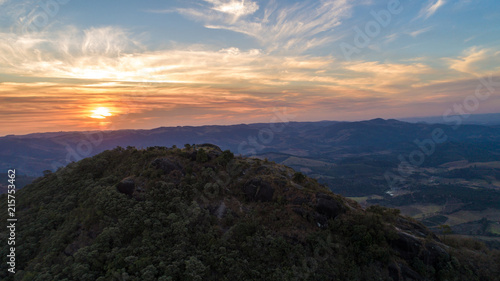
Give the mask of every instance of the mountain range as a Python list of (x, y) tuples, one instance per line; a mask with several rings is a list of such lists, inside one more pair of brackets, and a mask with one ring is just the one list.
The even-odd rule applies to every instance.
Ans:
[[(317, 180), (335, 193), (352, 198), (365, 207), (375, 204), (400, 209), (402, 213), (419, 220), (438, 233), (441, 225), (449, 225), (455, 234), (474, 236), (495, 247), (500, 247), (500, 126), (457, 124), (452, 125), (402, 122), (397, 120), (374, 119), (360, 122), (294, 122), (247, 124), (227, 126), (165, 127), (149, 130), (135, 130), (43, 133), (20, 136), (8, 136), (0, 138), (0, 169), (4, 171), (14, 167), (22, 176), (19, 187), (26, 185), (37, 177), (83, 159), (117, 147), (144, 149), (157, 146), (182, 147), (186, 144), (201, 143), (213, 143), (225, 150), (232, 150), (235, 154), (271, 161), (285, 165)], [(6, 190), (5, 183), (0, 189)]]

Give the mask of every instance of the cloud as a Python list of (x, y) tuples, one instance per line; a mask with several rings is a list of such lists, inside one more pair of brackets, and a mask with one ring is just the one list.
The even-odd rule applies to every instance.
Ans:
[(44, 77), (48, 79), (70, 79), (99, 81), (101, 85), (112, 82), (143, 83), (159, 83), (180, 84), (188, 86), (204, 85), (211, 87), (230, 87), (236, 89), (246, 88), (257, 91), (281, 89), (305, 90), (311, 87), (335, 87), (370, 91), (374, 93), (395, 93), (422, 83), (423, 75), (433, 71), (421, 61), (404, 63), (386, 63), (375, 61), (338, 62), (331, 56), (294, 55), (265, 52), (259, 49), (242, 50), (236, 47), (220, 49), (202, 45), (194, 46), (182, 46), (172, 49), (150, 51), (145, 48), (127, 31), (116, 27), (91, 28), (81, 31), (69, 26), (67, 29), (51, 35), (46, 33), (19, 35), (8, 33), (0, 34), (0, 72), (27, 77)]
[(485, 48), (481, 48), (477, 46), (474, 46), (463, 51), (461, 56), (459, 56), (456, 58), (449, 58), (443, 59), (449, 64), (449, 68), (460, 72), (475, 75), (484, 75), (490, 73), (498, 73), (500, 70), (499, 63), (500, 65), (500, 54), (493, 49)]
[[(259, 16), (254, 15), (252, 18), (239, 18), (235, 20), (233, 16), (229, 17), (224, 13), (207, 13), (206, 10), (196, 8), (182, 9), (178, 9), (179, 13), (198, 21), (202, 21), (207, 28), (229, 30), (240, 33), (245, 34), (258, 40), (267, 51), (291, 51), (302, 52), (321, 45), (335, 38), (331, 31), (336, 27), (340, 25), (343, 19), (348, 18), (351, 14), (354, 2), (346, 0), (324, 0), (322, 1), (305, 1), (291, 5), (279, 7), (274, 1), (270, 1), (262, 10)], [(246, 7), (245, 11), (255, 12), (257, 8), (257, 5)], [(209, 0), (209, 2), (221, 2), (217, 0)], [(217, 6), (219, 12), (222, 6)]]
[(429, 31), (433, 28), (431, 27), (425, 27), (427, 28), (423, 28), (409, 33), (412, 37), (417, 37), (419, 35)]
[[(0, 87), (0, 97), (10, 100), (0, 110), (9, 122), (22, 122), (27, 129), (38, 128), (33, 116), (39, 116), (46, 126), (43, 130), (70, 128), (85, 129), (96, 128), (95, 120), (88, 121), (92, 110), (99, 107), (109, 107), (115, 117), (126, 116), (126, 120), (109, 119), (117, 128), (144, 127), (179, 124), (190, 125), (229, 122), (259, 121), (258, 116), (265, 116), (270, 107), (294, 107), (305, 118), (311, 117), (323, 119), (335, 108), (339, 112), (359, 113), (359, 107), (383, 107), (387, 100), (421, 82), (422, 76), (432, 70), (421, 62), (404, 64), (373, 61), (339, 62), (330, 56), (320, 56), (266, 52), (260, 49), (218, 48), (200, 45), (153, 51), (147, 49), (126, 30), (116, 27), (108, 26), (81, 30), (71, 27), (53, 33), (43, 32), (27, 34), (0, 33), (0, 73), (20, 76), (28, 82), (31, 77), (50, 83), (2, 83)], [(25, 108), (20, 113), (8, 108)], [(4, 130), (16, 130), (12, 126)]]
[(233, 84), (262, 86), (285, 85), (296, 81), (297, 77), (305, 73), (313, 75), (315, 71), (326, 69), (333, 60), (331, 57), (317, 57), (301, 55), (285, 56), (267, 54), (258, 49), (242, 50), (235, 48), (215, 49), (205, 46), (184, 46), (174, 49), (150, 51), (145, 48), (126, 31), (116, 27), (92, 28), (80, 31), (72, 27), (53, 34), (41, 33), (22, 35), (11, 33), (0, 33), (0, 72), (16, 75), (51, 78), (92, 79), (107, 81), (142, 81), (199, 84)]
[(339, 85), (350, 87), (354, 86), (359, 89), (368, 90), (382, 94), (397, 94), (414, 87), (414, 86), (422, 81), (424, 75), (432, 73), (432, 69), (428, 66), (420, 62), (416, 63), (400, 64), (402, 63), (383, 63), (375, 61), (356, 61), (352, 62), (345, 62), (343, 65), (343, 69), (353, 72), (344, 79), (338, 81)]
[(234, 20), (235, 20), (242, 16), (250, 15), (256, 12), (259, 8), (258, 4), (252, 1), (238, 0), (203, 0), (213, 5), (212, 9), (214, 10), (234, 16)]
[(427, 6), (421, 10), (418, 17), (423, 17), (426, 19), (433, 15), (436, 11), (444, 5), (446, 4), (446, 1), (444, 0), (435, 0), (437, 1), (431, 0)]

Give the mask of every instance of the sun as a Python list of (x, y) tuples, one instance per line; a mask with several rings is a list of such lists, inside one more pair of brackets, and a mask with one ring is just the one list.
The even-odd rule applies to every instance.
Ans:
[(92, 118), (100, 119), (104, 119), (107, 117), (112, 116), (112, 114), (110, 112), (109, 108), (104, 107), (100, 107), (93, 110), (92, 111), (93, 115), (89, 116)]

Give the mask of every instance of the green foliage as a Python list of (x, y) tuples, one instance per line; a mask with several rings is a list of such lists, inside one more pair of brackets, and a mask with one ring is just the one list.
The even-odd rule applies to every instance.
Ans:
[(300, 172), (297, 172), (293, 175), (292, 180), (298, 183), (303, 183), (305, 181), (306, 177), (305, 175)]
[[(395, 225), (401, 218), (397, 210), (373, 206), (364, 211), (357, 207), (347, 208), (344, 200), (332, 195), (348, 211), (330, 219), (319, 228), (316, 220), (322, 216), (316, 210), (312, 201), (301, 203), (299, 216), (293, 209), (300, 207), (293, 201), (299, 198), (313, 198), (318, 193), (329, 193), (324, 187), (300, 173), (296, 173), (290, 178), (281, 166), (234, 156), (230, 151), (225, 151), (210, 162), (208, 155), (215, 155), (213, 148), (199, 149), (195, 160), (186, 156), (192, 147), (186, 147), (182, 150), (153, 147), (144, 150), (130, 147), (113, 149), (71, 165), (43, 178), (17, 193), (19, 226), (16, 233), (19, 243), (16, 251), (19, 271), (16, 275), (16, 280), (265, 280), (389, 280), (387, 267), (392, 263), (407, 264), (415, 271), (435, 280), (458, 280), (463, 275), (466, 281), (482, 275), (483, 280), (496, 275), (475, 264), (471, 265), (458, 249), (455, 260), (451, 259), (435, 265), (430, 265), (415, 257), (405, 260), (392, 248), (399, 238)], [(248, 181), (258, 177), (275, 191), (275, 202), (250, 201), (243, 192)], [(116, 187), (123, 179), (132, 180), (135, 186), (132, 194), (121, 194)], [(499, 260), (495, 255), (476, 247), (479, 257), (487, 256), (493, 263)], [(5, 263), (0, 265), (0, 280), (13, 280), (8, 276)], [(290, 184), (292, 178), (294, 182), (307, 183), (302, 190)], [(164, 166), (151, 165), (157, 159), (166, 159)], [(0, 197), (0, 208), (6, 208), (6, 195)], [(7, 247), (0, 247), (0, 255), (7, 256)], [(6, 214), (0, 212), (0, 220), (6, 221)]]
[(197, 150), (196, 159), (197, 162), (200, 163), (204, 163), (208, 161), (209, 159), (208, 155), (203, 148), (199, 148), (201, 149)]
[(221, 165), (224, 166), (225, 166), (231, 161), (234, 159), (234, 155), (231, 151), (227, 150), (226, 150), (217, 158), (216, 162)]

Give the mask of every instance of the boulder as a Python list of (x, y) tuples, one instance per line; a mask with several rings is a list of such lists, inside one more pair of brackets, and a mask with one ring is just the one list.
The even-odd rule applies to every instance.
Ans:
[(253, 201), (258, 201), (267, 202), (272, 201), (275, 190), (269, 183), (260, 178), (255, 178), (250, 180), (243, 186), (243, 190), (248, 200)]
[(175, 170), (181, 170), (181, 168), (179, 164), (167, 158), (158, 158), (154, 160), (151, 163), (153, 167), (163, 170), (163, 171), (166, 175)]
[(129, 195), (131, 195), (134, 193), (135, 189), (135, 181), (131, 178), (124, 178), (117, 186), (117, 190), (122, 193)]
[(423, 247), (422, 242), (418, 239), (412, 235), (408, 234), (404, 232), (398, 232), (398, 238), (392, 242), (392, 246), (398, 251), (400, 256), (407, 261), (411, 261), (414, 257), (418, 257), (420, 251)]
[(216, 145), (208, 143), (205, 143), (203, 144), (198, 145), (195, 147), (200, 148), (209, 148), (217, 150), (221, 152), (222, 152), (221, 148)]
[(345, 209), (342, 203), (337, 201), (332, 197), (326, 194), (322, 193), (317, 193), (316, 196), (316, 203), (315, 208), (318, 213), (323, 215), (327, 217), (329, 219), (334, 218), (343, 213), (345, 213)]

